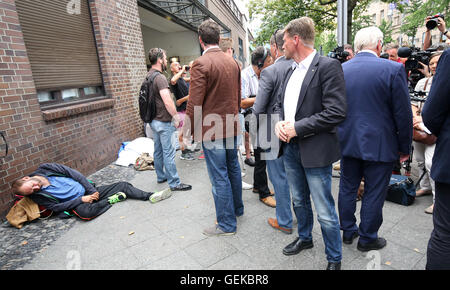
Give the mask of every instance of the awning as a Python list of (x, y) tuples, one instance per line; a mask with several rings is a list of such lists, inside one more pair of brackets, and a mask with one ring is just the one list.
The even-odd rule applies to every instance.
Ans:
[(167, 1), (151, 0), (138, 0), (138, 5), (151, 11), (161, 16), (187, 28), (197, 33), (199, 25), (204, 21), (210, 18), (219, 24), (222, 28), (221, 34), (226, 34), (231, 32), (231, 30), (211, 12), (198, 0), (171, 0)]

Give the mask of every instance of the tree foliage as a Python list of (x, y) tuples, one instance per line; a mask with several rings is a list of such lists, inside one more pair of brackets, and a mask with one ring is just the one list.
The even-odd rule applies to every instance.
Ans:
[(450, 6), (450, 0), (429, 0), (425, 1), (421, 0), (411, 0), (407, 1), (403, 0), (381, 0), (384, 2), (390, 3), (394, 3), (399, 11), (405, 15), (404, 19), (403, 19), (401, 28), (401, 32), (411, 37), (415, 36), (418, 28), (424, 26), (424, 21), (426, 17), (430, 15), (434, 15), (438, 13), (442, 13), (449, 18)]
[[(262, 18), (261, 30), (259, 31), (255, 42), (259, 45), (267, 43), (275, 30), (283, 28), (289, 21), (303, 16), (307, 16), (313, 19), (318, 36), (325, 31), (335, 31), (337, 24), (337, 0), (251, 0), (249, 6), (250, 19), (258, 16)], [(353, 19), (358, 19), (365, 10), (370, 2), (370, 0), (348, 0), (348, 35), (349, 41), (351, 40)]]

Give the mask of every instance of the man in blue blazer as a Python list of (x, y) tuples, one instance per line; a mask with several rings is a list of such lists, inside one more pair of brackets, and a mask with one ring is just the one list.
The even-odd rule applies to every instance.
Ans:
[(311, 18), (302, 17), (291, 21), (285, 28), (284, 39), (284, 49), (286, 58), (295, 60), (284, 79), (283, 90), (279, 97), (275, 112), (279, 112), (281, 121), (276, 124), (275, 132), (283, 144), (282, 148), (287, 179), (291, 190), (294, 210), (298, 223), (298, 237), (283, 249), (283, 254), (288, 255), (298, 254), (302, 250), (312, 248), (313, 244), (312, 238), (313, 218), (311, 199), (313, 200), (322, 232), (328, 264), (327, 269), (334, 270), (340, 269), (342, 256), (342, 244), (339, 223), (333, 197), (331, 193), (332, 163), (340, 159), (340, 153), (338, 139), (336, 133), (336, 126), (344, 120), (346, 115), (345, 84), (341, 65), (337, 60), (318, 55), (314, 48), (314, 23)]
[(450, 84), (449, 80), (450, 72), (450, 49), (447, 49), (440, 57), (431, 89), (422, 112), (423, 121), (425, 125), (437, 138), (436, 147), (432, 162), (431, 176), (435, 181), (436, 186), (435, 203), (433, 211), (433, 220), (434, 228), (429, 241), (427, 252), (427, 262), (426, 269), (433, 270), (450, 270), (450, 158), (448, 157), (450, 146)]
[[(378, 236), (378, 231), (382, 223), (382, 208), (385, 200), (394, 162), (400, 158), (401, 163), (409, 157), (412, 138), (412, 114), (405, 70), (402, 64), (379, 58), (382, 48), (383, 33), (376, 27), (369, 27), (360, 30), (355, 36), (355, 47), (358, 52), (354, 58), (343, 64), (343, 68), (346, 87), (348, 111), (346, 120), (338, 128), (338, 134), (342, 150), (340, 183), (338, 205), (341, 227), (343, 231), (343, 242), (350, 245), (356, 237), (360, 236), (357, 248), (362, 251), (367, 251), (381, 249), (386, 245), (386, 240)], [(363, 177), (365, 185), (360, 215), (361, 223), (357, 227), (355, 215), (357, 191)]]

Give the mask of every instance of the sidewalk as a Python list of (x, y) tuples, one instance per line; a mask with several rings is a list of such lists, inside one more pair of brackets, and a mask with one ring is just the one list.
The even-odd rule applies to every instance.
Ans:
[[(282, 249), (297, 237), (297, 230), (291, 236), (274, 230), (267, 223), (268, 217), (275, 217), (275, 209), (265, 206), (251, 190), (243, 190), (245, 210), (244, 216), (238, 218), (238, 227), (236, 235), (227, 237), (208, 237), (202, 234), (203, 229), (214, 224), (215, 210), (204, 160), (186, 161), (178, 159), (181, 152), (177, 152), (176, 162), (181, 181), (193, 185), (192, 191), (176, 192), (168, 199), (155, 204), (148, 202), (129, 200), (116, 204), (104, 214), (88, 223), (74, 217), (68, 220), (54, 218), (32, 222), (20, 230), (4, 225), (0, 229), (0, 269), (125, 269), (238, 270), (272, 269), (277, 270), (325, 269), (327, 264), (320, 227), (316, 215), (313, 233), (314, 248), (289, 257), (282, 254)], [(342, 269), (425, 269), (427, 244), (433, 227), (432, 216), (424, 213), (424, 209), (432, 203), (432, 195), (415, 199), (415, 203), (408, 207), (386, 202), (384, 208), (384, 221), (379, 233), (387, 240), (387, 247), (377, 252), (371, 252), (370, 257), (356, 249), (356, 241), (351, 245), (343, 245)], [(88, 177), (99, 185), (125, 180), (144, 190), (153, 191), (166, 188), (168, 184), (157, 184), (154, 171), (137, 172), (133, 169), (110, 165)], [(333, 194), (337, 203), (339, 178), (333, 178)], [(242, 180), (252, 184), (252, 168), (247, 166), (246, 175)], [(358, 203), (357, 214), (359, 220), (360, 203)]]

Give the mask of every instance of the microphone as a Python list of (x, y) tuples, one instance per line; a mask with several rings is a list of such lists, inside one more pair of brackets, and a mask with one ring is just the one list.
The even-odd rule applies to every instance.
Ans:
[(410, 56), (412, 52), (412, 50), (408, 47), (400, 47), (398, 50), (398, 56), (401, 58), (406, 58)]

